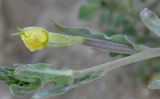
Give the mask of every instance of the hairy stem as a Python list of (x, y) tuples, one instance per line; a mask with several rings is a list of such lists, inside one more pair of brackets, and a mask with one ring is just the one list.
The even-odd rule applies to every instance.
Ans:
[(160, 48), (154, 48), (152, 49), (143, 51), (127, 57), (121, 58), (117, 60), (111, 61), (113, 62), (108, 62), (97, 66), (81, 70), (76, 71), (75, 74), (76, 77), (82, 77), (80, 76), (84, 75), (89, 72), (100, 70), (104, 72), (103, 75), (107, 73), (107, 72), (112, 70), (115, 69), (119, 68), (126, 65), (140, 61), (147, 59), (154, 58), (160, 56)]

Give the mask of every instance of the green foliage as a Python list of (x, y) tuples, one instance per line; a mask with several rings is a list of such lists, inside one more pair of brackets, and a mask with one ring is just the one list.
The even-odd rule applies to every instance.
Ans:
[(112, 16), (113, 18), (111, 11), (106, 8), (103, 8), (100, 13), (100, 23), (105, 24), (111, 24), (112, 22)]
[[(87, 12), (87, 14), (83, 14), (83, 16), (84, 17), (79, 16), (80, 19), (85, 20), (86, 20), (85, 17), (92, 16), (92, 17), (87, 19), (90, 19), (86, 21), (90, 21), (93, 20), (93, 16), (97, 15), (98, 17), (99, 15), (99, 24), (101, 24), (105, 26), (109, 25), (109, 29), (103, 30), (103, 32), (109, 32), (107, 31), (114, 28), (115, 34), (120, 33), (124, 33), (128, 35), (132, 35), (136, 36), (137, 31), (135, 25), (136, 24), (133, 20), (137, 21), (137, 17), (134, 14), (135, 12), (132, 7), (132, 0), (122, 0), (120, 3), (119, 0), (85, 0), (88, 2), (80, 7), (79, 15), (82, 15), (81, 12), (82, 14), (81, 8), (83, 8), (85, 9), (84, 6), (87, 6), (96, 7), (96, 10), (94, 10)], [(88, 9), (87, 7), (84, 11), (88, 11)], [(94, 15), (93, 14), (89, 15), (89, 14), (93, 12), (94, 11)], [(117, 28), (120, 28), (118, 31)], [(132, 9), (132, 13), (131, 11)]]
[[(1, 80), (5, 81), (9, 86), (9, 89), (10, 91), (13, 95), (22, 96), (32, 92), (39, 91), (31, 98), (34, 99), (42, 99), (46, 98), (50, 96), (54, 96), (63, 94), (69, 90), (73, 88), (75, 88), (81, 86), (90, 82), (103, 74), (103, 71), (97, 70), (85, 73), (78, 77), (75, 77), (74, 72), (76, 71), (63, 69), (61, 70), (55, 69), (52, 65), (41, 63), (37, 63), (39, 64), (25, 64), (27, 65), (19, 64), (15, 64), (14, 67), (7, 68), (1, 67), (0, 68), (0, 76)], [(56, 84), (55, 85), (55, 87), (49, 89), (41, 90), (43, 88), (50, 83)]]
[(86, 0), (87, 2), (87, 4), (81, 6), (79, 10), (79, 16), (78, 14), (79, 18), (80, 18), (86, 21), (90, 21), (91, 20), (96, 16), (96, 12), (98, 11), (98, 8), (101, 2), (100, 0)]
[[(103, 46), (107, 46), (108, 43), (108, 47), (112, 47), (116, 46), (116, 48), (112, 50), (106, 49), (107, 50), (111, 51), (109, 52), (114, 52), (115, 54), (113, 55), (113, 53), (109, 54), (112, 56), (118, 55), (122, 54), (126, 53), (124, 54), (129, 54), (147, 49), (149, 49), (143, 45), (137, 44), (136, 45), (133, 41), (129, 40), (129, 39), (126, 35), (122, 34), (115, 34), (111, 36), (110, 37), (103, 33), (93, 32), (91, 29), (87, 28), (78, 28), (78, 27), (76, 28), (68, 27), (60, 25), (56, 23), (55, 24), (55, 25), (59, 33), (66, 34), (64, 35), (77, 36), (84, 37), (86, 39), (92, 39), (92, 41), (103, 44)], [(125, 48), (127, 49), (124, 51), (121, 51), (120, 48), (121, 49)], [(128, 53), (126, 50), (131, 50), (133, 51)], [(118, 47), (119, 45), (119, 49), (120, 47), (119, 51), (116, 51)], [(96, 46), (95, 46), (95, 47), (99, 48)]]
[(59, 33), (60, 33), (73, 36), (81, 36), (87, 38), (103, 39), (105, 39), (104, 36), (104, 34), (95, 34), (91, 33), (91, 30), (90, 32), (89, 28), (82, 27), (80, 28), (71, 28), (60, 25), (56, 23), (54, 23)]
[(83, 75), (77, 78), (75, 78), (74, 83), (70, 85), (57, 87), (53, 89), (45, 90), (38, 91), (32, 98), (33, 99), (43, 99), (50, 96), (54, 96), (61, 95), (65, 93), (69, 90), (74, 88), (79, 87), (88, 83), (103, 75), (104, 73), (104, 72), (100, 70), (95, 70), (97, 71), (92, 71), (87, 73), (81, 74)]
[[(117, 39), (117, 37), (123, 40), (116, 40), (116, 42), (119, 41), (117, 42), (128, 44), (134, 48), (137, 52), (140, 51), (145, 50), (150, 48), (140, 44), (141, 43), (148, 45), (157, 46), (159, 45), (159, 38), (157, 38), (148, 31), (149, 28), (149, 31), (150, 30), (156, 34), (158, 36), (159, 36), (160, 28), (159, 30), (160, 26), (159, 27), (160, 22), (158, 16), (154, 13), (147, 9), (145, 9), (140, 13), (140, 17), (142, 21), (145, 25), (148, 28), (142, 27), (139, 29), (139, 27), (138, 27), (140, 23), (139, 19), (138, 14), (139, 13), (141, 8), (134, 4), (133, 0), (121, 0), (121, 2), (118, 1), (120, 0), (96, 0), (100, 2), (101, 3), (97, 3), (96, 17), (97, 16), (99, 16), (99, 22), (96, 24), (99, 24), (100, 28), (98, 29), (102, 31), (101, 36), (104, 32), (108, 37), (107, 38), (108, 41), (108, 38), (112, 38), (112, 43), (113, 41), (115, 42), (114, 38)], [(149, 70), (153, 72), (156, 70), (156, 72), (159, 72), (159, 69), (155, 69), (158, 67), (154, 66), (155, 67), (147, 66), (143, 68), (140, 67), (143, 67), (143, 64), (141, 64), (142, 66), (139, 66), (140, 71), (139, 72), (143, 71), (143, 73), (139, 73), (136, 76), (138, 80), (140, 76), (141, 81), (148, 83), (145, 79), (148, 78), (149, 74), (146, 74), (145, 71)], [(159, 2), (157, 1), (153, 1), (153, 5), (152, 2), (150, 5), (146, 5), (148, 2), (147, 0), (142, 0), (137, 3), (141, 3), (142, 6), (143, 4), (145, 8), (147, 6), (150, 8), (154, 9), (158, 6), (154, 5)], [(120, 55), (114, 52), (110, 52), (109, 54), (112, 58), (118, 55)], [(92, 3), (87, 0), (86, 1), (88, 2), (84, 5), (92, 5)], [(145, 63), (147, 64), (153, 61), (154, 60), (150, 60)], [(129, 38), (132, 38), (132, 40), (126, 38), (126, 34)], [(83, 18), (79, 17), (79, 18), (83, 20)], [(137, 43), (135, 43), (131, 42), (133, 41)], [(154, 62), (157, 63), (158, 65), (158, 62)], [(95, 19), (90, 20), (91, 21)], [(125, 56), (127, 55), (122, 55)], [(101, 28), (102, 26), (102, 30)]]
[(96, 6), (100, 5), (101, 1), (102, 0), (85, 0), (91, 5), (96, 5)]
[(76, 27), (78, 28), (76, 28), (68, 27), (60, 25), (56, 23), (55, 22), (56, 29), (57, 27), (58, 32), (66, 35), (76, 36), (80, 36), (86, 38), (101, 40), (108, 41), (116, 42), (121, 43), (129, 43), (127, 39), (128, 39), (126, 35), (119, 34), (111, 36), (112, 37), (108, 37), (106, 34), (102, 33), (98, 33), (98, 32), (96, 33), (91, 30), (92, 29), (86, 28), (81, 27), (83, 28)]
[[(128, 38), (126, 35), (133, 36), (134, 36), (133, 40), (136, 42), (139, 42), (139, 38), (137, 34), (137, 31), (136, 24), (138, 24), (137, 16), (135, 15), (136, 11), (134, 11), (133, 6), (133, 4), (131, 0), (123, 0), (120, 2), (117, 0), (97, 0), (93, 1), (91, 0), (92, 2), (87, 1), (87, 4), (84, 5), (91, 6), (96, 6), (97, 8), (96, 12), (95, 12), (97, 16), (99, 16), (99, 24), (104, 27), (104, 26), (108, 28), (102, 30), (103, 33), (91, 33), (93, 34), (97, 34), (93, 37), (97, 36), (96, 38), (97, 40), (97, 37), (101, 37), (98, 39), (103, 40), (105, 40), (113, 42), (124, 43), (128, 45), (134, 49), (134, 50), (139, 51), (143, 50), (148, 47), (146, 47), (142, 45), (138, 45), (132, 42)], [(112, 57), (114, 57), (118, 55), (122, 55), (114, 52), (110, 52), (109, 55)], [(119, 38), (125, 38), (125, 42), (120, 40), (114, 40), (114, 38), (115, 36)], [(94, 2), (98, 2), (97, 5), (92, 3)], [(71, 32), (66, 30), (65, 32), (69, 32), (68, 35)], [(80, 19), (84, 20), (83, 18), (79, 17)], [(92, 18), (91, 18), (90, 21), (94, 19)], [(85, 33), (83, 33), (86, 36), (86, 31)], [(63, 32), (64, 34), (64, 31), (60, 31)], [(78, 13), (81, 14), (81, 12)], [(81, 34), (79, 35), (82, 35), (82, 32)], [(125, 57), (126, 55), (126, 54), (124, 55)], [(82, 7), (84, 6), (83, 4)], [(59, 27), (58, 30), (60, 29)], [(75, 33), (78, 34), (80, 33)], [(86, 16), (88, 16), (87, 14)], [(125, 35), (123, 35), (124, 33)], [(88, 30), (87, 32), (88, 33)], [(109, 36), (111, 37), (108, 37)], [(123, 36), (125, 37), (122, 37)]]
[(85, 6), (81, 6), (80, 10), (79, 13), (80, 11), (79, 16), (80, 18), (87, 21), (88, 19), (88, 21), (92, 19), (93, 19), (96, 14), (96, 7), (92, 6), (88, 5), (90, 6), (83, 5)]
[(39, 89), (43, 88), (46, 84), (51, 83), (57, 84), (55, 85), (58, 86), (62, 86), (71, 85), (73, 82), (73, 74), (72, 70), (60, 70), (54, 69), (51, 65), (47, 64), (44, 64), (41, 63), (37, 64), (28, 64), (24, 65), (20, 64), (16, 64), (14, 67), (16, 68), (5, 68), (1, 67), (1, 73), (0, 78), (5, 81), (9, 86), (10, 92), (15, 95), (21, 96), (38, 90)]
[[(142, 21), (148, 29), (149, 29), (153, 32), (158, 36), (160, 36), (159, 31), (160, 33), (160, 20), (156, 14), (146, 8), (145, 9), (141, 11), (140, 16)], [(156, 76), (156, 79), (158, 80), (155, 80), (151, 81), (151, 82), (148, 87), (151, 89), (160, 89), (160, 83), (159, 78), (160, 80), (159, 75), (160, 74), (155, 74), (152, 76)], [(158, 62), (157, 62), (155, 63), (160, 63)]]
[(130, 23), (128, 19), (127, 20), (126, 15), (127, 14), (121, 13), (117, 15), (113, 21), (112, 25), (113, 23), (113, 26), (118, 27), (122, 25), (123, 26), (125, 26), (129, 24)]

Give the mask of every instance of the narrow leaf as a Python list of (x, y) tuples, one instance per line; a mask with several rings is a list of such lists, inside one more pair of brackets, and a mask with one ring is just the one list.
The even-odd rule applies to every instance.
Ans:
[(145, 50), (145, 47), (142, 48), (142, 46), (138, 44), (135, 44), (133, 41), (129, 40), (129, 38), (125, 35), (121, 34), (117, 34), (110, 36), (110, 37), (103, 33), (97, 33), (96, 31), (96, 33), (91, 30), (92, 29), (80, 27), (79, 29), (79, 27), (75, 28), (63, 26), (56, 23), (54, 23), (58, 31), (58, 33), (61, 33), (67, 35), (76, 36), (80, 36), (86, 38), (86, 42), (85, 40), (84, 45), (91, 46), (89, 47), (94, 47), (99, 49), (111, 52), (119, 53), (124, 54), (132, 54), (139, 51), (144, 50)]

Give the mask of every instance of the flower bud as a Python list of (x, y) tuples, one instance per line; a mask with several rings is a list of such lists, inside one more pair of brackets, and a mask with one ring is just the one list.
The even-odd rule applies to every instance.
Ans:
[(43, 28), (39, 27), (27, 27), (23, 29), (18, 29), (20, 30), (19, 34), (20, 34), (23, 41), (25, 45), (31, 52), (41, 50), (48, 46), (55, 47), (65, 47), (78, 44), (82, 44), (84, 42), (84, 38), (79, 36), (73, 36), (67, 35), (56, 33), (49, 32)]
[(38, 27), (27, 27), (25, 28), (20, 31), (21, 37), (25, 45), (29, 50), (33, 52), (34, 51), (40, 50), (44, 48), (45, 48), (48, 43), (48, 30), (47, 32), (44, 28)]

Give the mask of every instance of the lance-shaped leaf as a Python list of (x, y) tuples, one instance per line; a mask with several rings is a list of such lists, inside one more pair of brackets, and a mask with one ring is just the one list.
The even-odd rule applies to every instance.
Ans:
[(142, 21), (148, 29), (149, 29), (153, 32), (158, 36), (160, 36), (160, 20), (156, 14), (146, 8), (140, 12), (140, 17)]
[[(75, 28), (63, 26), (56, 23), (54, 23), (58, 31), (58, 33), (61, 33), (66, 35), (77, 36), (84, 37), (86, 39), (83, 44), (84, 45), (85, 45), (102, 50), (103, 50), (116, 53), (121, 54), (133, 54), (139, 51), (144, 50), (145, 50), (145, 47), (140, 45), (136, 44), (130, 40), (129, 40), (127, 36), (122, 34), (118, 34), (111, 36), (110, 37), (103, 33), (97, 33), (96, 31), (96, 33), (91, 30), (92, 29), (80, 27), (79, 29), (79, 27)], [(141, 48), (142, 47), (144, 48)]]
[(104, 40), (107, 38), (105, 34), (101, 33), (96, 33), (96, 34), (92, 32), (89, 28), (85, 27), (72, 28), (70, 27), (63, 26), (59, 24), (54, 22), (55, 25), (58, 32), (59, 33), (61, 33), (67, 35), (77, 36), (81, 36), (87, 38), (91, 38), (95, 39)]

